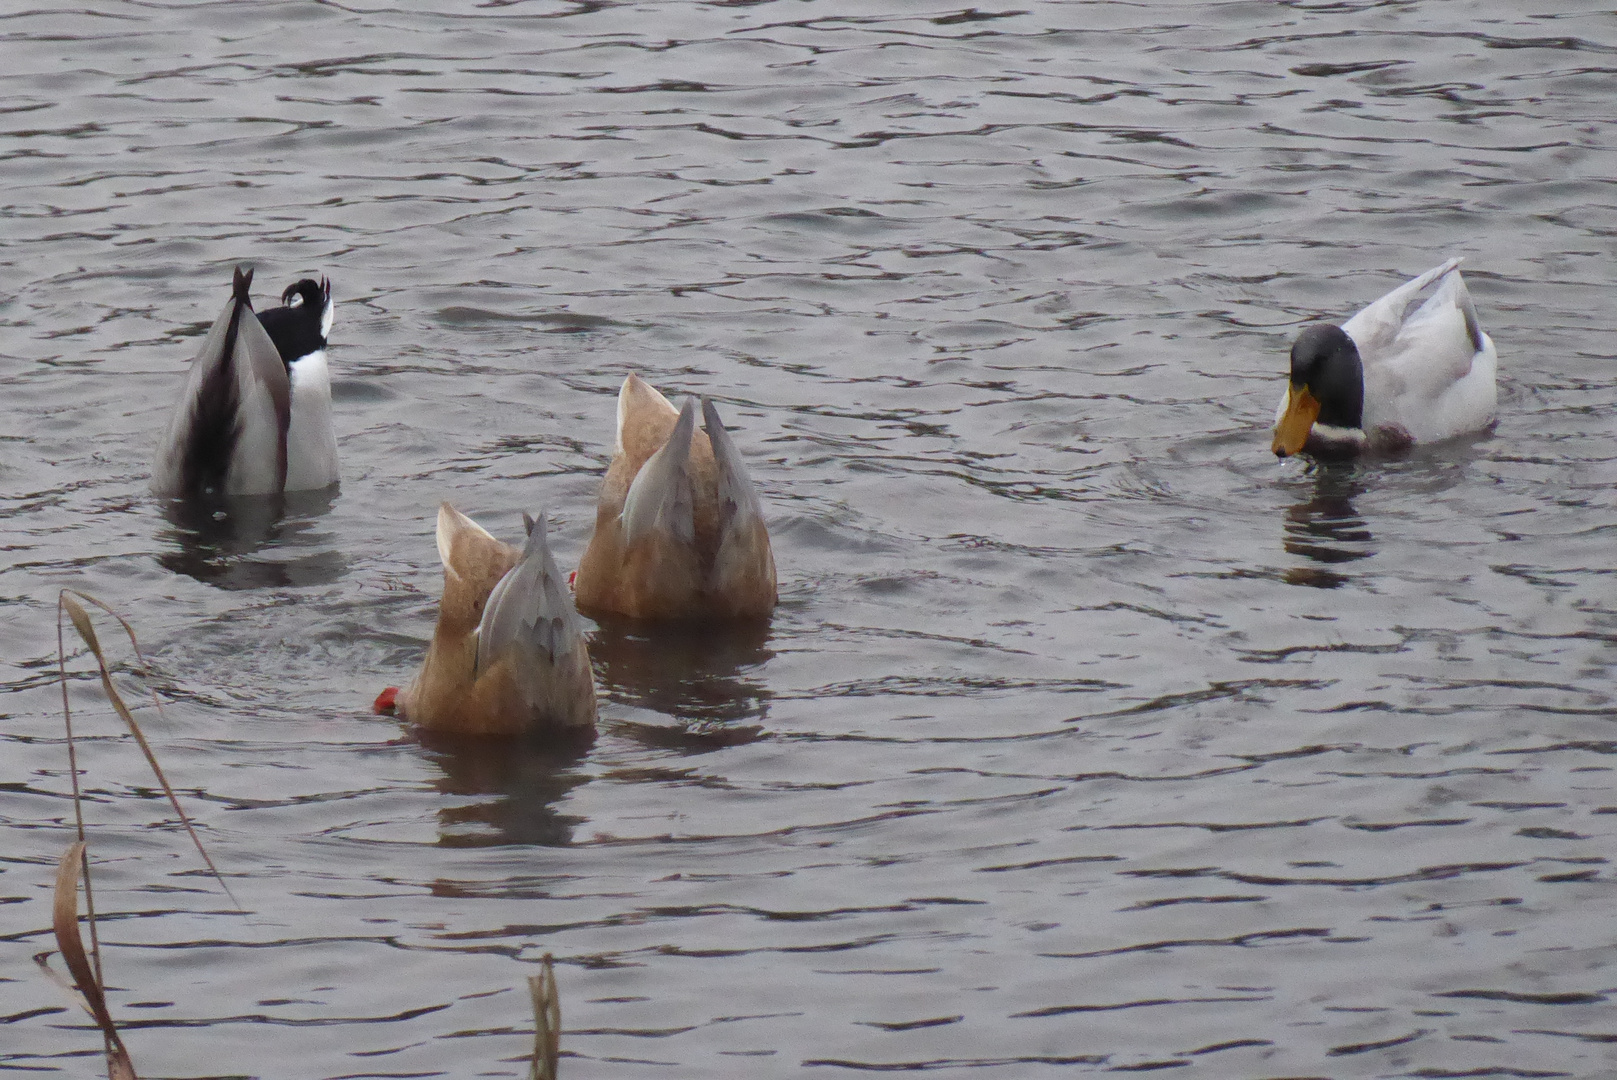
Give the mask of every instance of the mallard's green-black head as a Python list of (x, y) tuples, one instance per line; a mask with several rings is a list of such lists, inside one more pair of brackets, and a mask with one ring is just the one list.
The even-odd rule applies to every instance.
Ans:
[(1328, 323), (1307, 327), (1299, 334), (1291, 350), (1290, 382), (1287, 400), (1276, 423), (1272, 449), (1277, 456), (1285, 457), (1302, 450), (1315, 423), (1345, 429), (1359, 429), (1362, 425), (1363, 401), (1363, 377), (1361, 360), (1355, 342), (1339, 327)]

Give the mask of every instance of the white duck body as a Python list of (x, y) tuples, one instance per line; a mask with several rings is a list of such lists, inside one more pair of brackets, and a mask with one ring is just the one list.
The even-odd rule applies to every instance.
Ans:
[[(338, 481), (338, 470), (324, 338), (332, 320), (328, 286), (318, 318), (319, 334), (306, 353), (301, 345), (281, 348), (252, 309), (249, 291), (253, 273), (236, 270), (231, 297), (210, 330), (189, 369), (185, 385), (158, 446), (150, 488), (161, 497), (248, 496), (324, 488)], [(279, 333), (298, 305), (264, 313)], [(312, 282), (298, 284), (287, 295), (307, 285), (319, 290)], [(317, 319), (311, 311), (304, 321)]]
[(286, 436), (287, 468), (285, 491), (315, 490), (329, 486), (338, 481), (337, 451), (332, 412), (330, 377), (325, 348), (321, 348), (291, 362), (288, 367), (291, 391), (291, 414)]
[[(1433, 442), (1484, 429), (1495, 419), (1497, 405), (1497, 353), (1492, 339), (1482, 331), (1459, 269), (1460, 259), (1454, 258), (1397, 288), (1361, 310), (1342, 327), (1358, 348), (1364, 372), (1364, 431), (1400, 427), (1417, 443)], [(1439, 283), (1435, 292), (1413, 314), (1403, 315), (1410, 303), (1433, 282)]]

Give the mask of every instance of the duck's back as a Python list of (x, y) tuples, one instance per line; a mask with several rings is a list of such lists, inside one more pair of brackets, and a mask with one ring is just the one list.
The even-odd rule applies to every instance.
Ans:
[[(1496, 372), (1497, 358), (1493, 342), (1482, 330), (1455, 259), (1388, 294), (1343, 326), (1359, 347), (1365, 381), (1365, 430), (1396, 425), (1420, 443), (1437, 441), (1484, 428), (1493, 418), (1497, 404)], [(1435, 279), (1438, 289), (1417, 309), (1405, 317), (1404, 309)]]

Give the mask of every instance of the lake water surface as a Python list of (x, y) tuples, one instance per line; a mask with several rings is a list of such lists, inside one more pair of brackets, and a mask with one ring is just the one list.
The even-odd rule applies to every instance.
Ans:
[[(111, 1001), (144, 1077), (522, 1077), (532, 1020), (523, 979), (557, 956), (567, 1078), (849, 1076), (880, 1070), (1017, 1078), (1163, 1070), (1184, 1078), (1609, 1077), (1617, 1073), (1617, 744), (1612, 681), (1617, 652), (1617, 16), (1573, 1), (1045, 2), (967, 8), (888, 0), (354, 4), (88, 2), (0, 10), (0, 1074), (93, 1076), (100, 1039), (28, 958), (51, 947), (49, 887), (72, 820), (52, 627), (59, 587), (93, 592), (134, 621), (165, 707), (139, 716), (247, 915), (205, 877), (80, 653), (71, 662)], [(764, 495), (783, 598), (767, 633), (714, 636), (593, 628), (603, 733), (582, 755), (432, 744), (368, 707), (421, 660), (441, 589), (432, 519), (446, 498), (507, 539), (542, 507), (564, 568), (582, 553), (611, 445), (616, 391), (626, 373), (717, 401)], [(338, 303), (333, 348), (342, 490), (227, 522), (187, 520), (145, 491), (153, 443), (237, 263), (256, 267), (261, 306), (299, 276), (329, 274)], [(1354, 309), (1449, 255), (1465, 255), (1467, 280), (1502, 361), (1498, 428), (1399, 460), (1320, 470), (1270, 455), (1267, 431), (1297, 326)]]

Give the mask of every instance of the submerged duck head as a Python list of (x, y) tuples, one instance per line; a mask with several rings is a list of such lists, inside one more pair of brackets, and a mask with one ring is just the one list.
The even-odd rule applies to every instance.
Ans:
[(1317, 434), (1337, 437), (1337, 441), (1351, 440), (1362, 428), (1364, 386), (1361, 358), (1353, 340), (1339, 325), (1321, 324), (1303, 329), (1292, 346), (1289, 389), (1276, 417), (1272, 450), (1281, 459), (1303, 450), (1316, 428), (1332, 430)]

